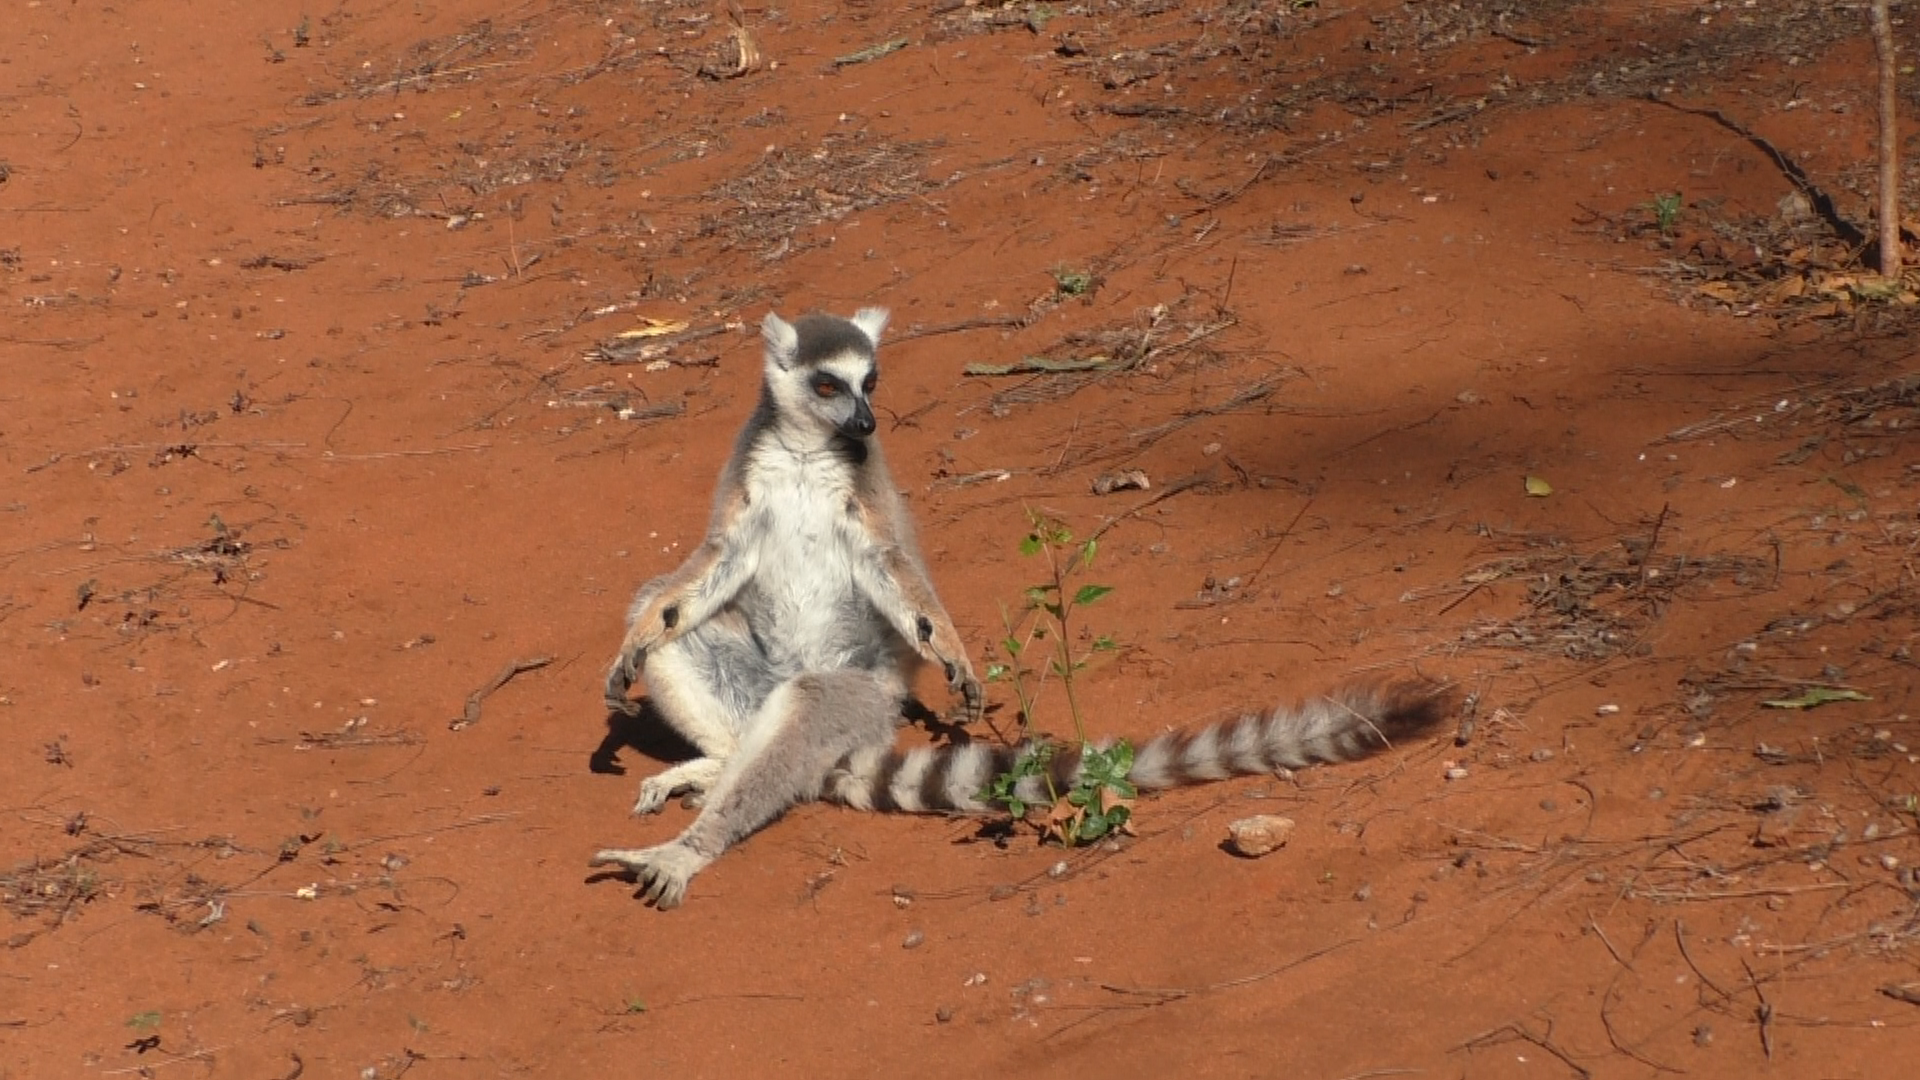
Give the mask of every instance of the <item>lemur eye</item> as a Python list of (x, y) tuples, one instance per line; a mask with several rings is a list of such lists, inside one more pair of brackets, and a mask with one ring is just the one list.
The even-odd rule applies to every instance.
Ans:
[(862, 386), (863, 392), (870, 395), (874, 390), (877, 385), (877, 375), (870, 373), (863, 382)]
[(834, 397), (838, 392), (838, 387), (830, 380), (821, 380), (814, 383), (814, 390), (819, 397), (826, 398)]

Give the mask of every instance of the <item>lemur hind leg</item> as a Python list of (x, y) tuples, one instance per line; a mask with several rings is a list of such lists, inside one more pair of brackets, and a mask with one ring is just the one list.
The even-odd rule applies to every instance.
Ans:
[(642, 781), (632, 813), (645, 814), (659, 811), (669, 799), (684, 792), (701, 792), (710, 789), (778, 679), (741, 621), (719, 616), (692, 632), (655, 649), (645, 656), (642, 669), (648, 695), (662, 718), (700, 754)]
[(647, 899), (663, 910), (679, 906), (693, 877), (731, 846), (773, 820), (794, 804), (818, 799), (829, 772), (852, 751), (890, 745), (904, 690), (891, 674), (850, 670), (800, 675), (775, 687), (708, 791), (705, 807), (690, 827), (670, 843), (643, 849), (605, 849), (596, 854), (593, 865), (616, 864), (636, 873)]

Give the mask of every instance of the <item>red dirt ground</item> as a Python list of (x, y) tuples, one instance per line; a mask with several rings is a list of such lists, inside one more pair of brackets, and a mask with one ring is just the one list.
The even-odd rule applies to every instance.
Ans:
[[(1174, 3), (761, 5), (740, 14), (763, 63), (739, 65), (726, 11), (704, 3), (288, 2), (15, 0), (0, 56), (0, 836), (0, 1077), (987, 1076), (1897, 1077), (1920, 1061), (1920, 701), (1915, 697), (1916, 389), (1907, 305), (1866, 299), (1767, 145), (1781, 149), (1854, 225), (1867, 223), (1874, 128), (1862, 12), (1820, 3)], [(801, 807), (702, 874), (683, 910), (656, 914), (588, 854), (672, 836), (689, 811), (636, 822), (625, 810), (662, 749), (609, 719), (598, 696), (630, 589), (675, 562), (703, 529), (711, 481), (756, 393), (761, 315), (888, 305), (883, 434), (945, 597), (982, 667), (1034, 566), (1015, 553), (1029, 507), (1105, 535), (1097, 578), (1117, 588), (1086, 620), (1123, 647), (1082, 677), (1094, 731), (1137, 738), (1226, 709), (1308, 695), (1360, 674), (1417, 670), (1459, 680), (1478, 706), (1468, 726), (1368, 763), (1142, 799), (1136, 837), (1071, 852), (963, 822)], [(1259, 861), (1223, 853), (1226, 822), (1258, 811), (1299, 820), (1291, 846)], [(1107, 360), (1092, 374), (967, 375), (1028, 358)], [(506, 665), (541, 657), (462, 730), (448, 724)], [(1814, 685), (1866, 695), (1805, 710), (1764, 707)], [(1131, 467), (1155, 486), (1097, 496), (1095, 478)], [(994, 727), (1009, 730), (1012, 691), (993, 685)], [(1041, 727), (1069, 730), (1056, 694), (1039, 705)]]

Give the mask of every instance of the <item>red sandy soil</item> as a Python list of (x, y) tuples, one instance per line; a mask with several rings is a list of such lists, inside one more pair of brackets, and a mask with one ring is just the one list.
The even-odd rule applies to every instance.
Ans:
[[(739, 64), (726, 10), (703, 3), (13, 1), (0, 57), (0, 887), (0, 1077), (989, 1076), (1902, 1077), (1920, 1061), (1916, 459), (1908, 307), (1833, 288), (1835, 233), (1798, 211), (1774, 146), (1865, 227), (1875, 129), (1864, 12), (1817, 3), (1200, 3), (772, 5), (740, 12), (760, 64)], [(587, 856), (670, 837), (690, 811), (629, 819), (637, 781), (677, 751), (608, 717), (599, 693), (631, 589), (675, 563), (704, 528), (711, 482), (757, 392), (760, 317), (890, 306), (881, 430), (946, 600), (983, 669), (1036, 564), (1016, 554), (1030, 508), (1105, 534), (1085, 629), (1121, 642), (1080, 683), (1094, 733), (1131, 737), (1371, 674), (1421, 672), (1459, 681), (1477, 708), (1463, 728), (1354, 766), (1210, 785), (1140, 801), (1136, 836), (1071, 852), (979, 823), (800, 807), (700, 876), (684, 909), (657, 914)], [(1289, 847), (1257, 861), (1223, 852), (1226, 822), (1263, 811), (1300, 822)], [(1084, 375), (967, 375), (1032, 357), (1124, 366)], [(477, 723), (448, 725), (509, 664), (552, 657), (485, 695)], [(1093, 495), (1095, 478), (1129, 468), (1154, 487)], [(1780, 709), (1812, 685), (1869, 698)], [(995, 730), (1011, 730), (1012, 690), (992, 685)], [(1071, 730), (1053, 687), (1037, 722)], [(688, 337), (619, 337), (685, 321)]]

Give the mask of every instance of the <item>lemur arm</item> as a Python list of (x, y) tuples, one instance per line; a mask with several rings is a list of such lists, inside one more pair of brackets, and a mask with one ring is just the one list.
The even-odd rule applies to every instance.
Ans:
[(629, 619), (629, 626), (607, 686), (608, 705), (622, 709), (626, 692), (636, 677), (646, 651), (668, 642), (700, 625), (731, 600), (752, 577), (757, 567), (757, 546), (740, 542), (736, 537), (748, 527), (748, 504), (743, 496), (729, 502), (720, 523), (679, 568), (641, 591)]
[(756, 562), (752, 547), (731, 543), (723, 536), (708, 540), (650, 597), (633, 612), (622, 648), (624, 654), (635, 654), (665, 643), (699, 626), (735, 596), (753, 574)]
[(866, 533), (867, 544), (853, 562), (855, 584), (890, 624), (925, 658), (941, 664), (949, 689), (961, 698), (971, 719), (978, 719), (984, 711), (984, 696), (970, 663), (964, 643), (919, 563), (888, 536)]

